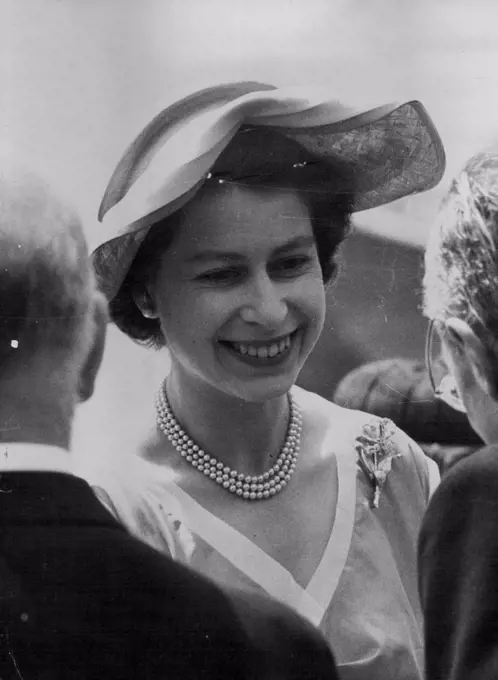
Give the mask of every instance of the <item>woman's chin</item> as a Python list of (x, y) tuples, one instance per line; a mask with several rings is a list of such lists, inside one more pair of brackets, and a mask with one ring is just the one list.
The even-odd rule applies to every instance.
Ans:
[(277, 381), (260, 381), (260, 384), (244, 384), (240, 385), (235, 382), (230, 385), (227, 391), (235, 397), (243, 401), (254, 403), (260, 403), (279, 398), (288, 393), (292, 387), (297, 376)]

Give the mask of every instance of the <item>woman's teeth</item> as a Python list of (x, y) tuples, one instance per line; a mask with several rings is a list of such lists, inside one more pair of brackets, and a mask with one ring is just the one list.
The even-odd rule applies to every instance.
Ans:
[(248, 343), (232, 343), (232, 347), (242, 356), (247, 355), (253, 357), (263, 358), (274, 357), (290, 348), (291, 341), (290, 334), (282, 340), (278, 342), (274, 342), (267, 345), (256, 347)]

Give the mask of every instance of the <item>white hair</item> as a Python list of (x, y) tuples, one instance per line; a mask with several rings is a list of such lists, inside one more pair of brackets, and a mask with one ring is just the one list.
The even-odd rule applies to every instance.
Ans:
[(443, 320), (452, 316), (465, 320), (481, 337), (490, 350), (498, 357), (498, 153), (482, 152), (472, 157), (452, 183), (443, 203), (436, 222), (431, 230), (425, 256), (424, 295), (424, 313), (430, 318)]

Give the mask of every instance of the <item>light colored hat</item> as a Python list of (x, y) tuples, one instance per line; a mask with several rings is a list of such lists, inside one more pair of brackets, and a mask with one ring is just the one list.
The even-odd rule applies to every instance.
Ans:
[[(364, 110), (346, 107), (321, 90), (279, 89), (271, 85), (249, 82), (241, 82), (216, 86), (199, 91), (166, 108), (149, 123), (127, 149), (110, 179), (99, 210), (99, 220), (104, 222), (105, 238), (92, 255), (100, 287), (110, 300), (116, 295), (150, 227), (179, 209), (191, 200), (210, 174), (211, 169), (239, 130), (272, 130), (300, 147), (305, 158), (337, 168), (346, 167), (354, 178), (354, 211), (372, 208), (433, 187), (441, 180), (445, 166), (445, 155), (441, 140), (424, 107), (417, 100), (402, 104), (394, 103)], [(282, 153), (282, 165), (288, 161)], [(331, 185), (330, 194), (337, 188)]]

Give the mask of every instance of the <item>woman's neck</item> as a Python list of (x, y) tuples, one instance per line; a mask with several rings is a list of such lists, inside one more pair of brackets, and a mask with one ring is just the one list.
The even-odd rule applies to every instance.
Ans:
[(205, 451), (228, 466), (244, 474), (257, 475), (264, 473), (275, 463), (286, 436), (289, 417), (288, 397), (284, 395), (261, 403), (251, 403), (221, 392), (205, 383), (200, 391), (198, 381), (194, 384), (172, 372), (167, 381), (167, 396), (176, 418), (191, 438)]

